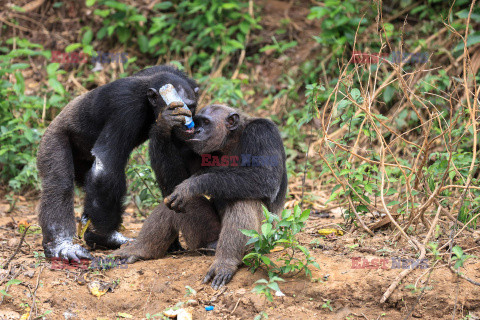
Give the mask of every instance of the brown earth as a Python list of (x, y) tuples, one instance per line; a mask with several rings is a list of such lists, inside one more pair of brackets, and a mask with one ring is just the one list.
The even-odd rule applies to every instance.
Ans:
[[(307, 223), (305, 230), (299, 237), (301, 243), (307, 246), (320, 266), (320, 270), (313, 269), (312, 281), (301, 274), (287, 279), (279, 286), (285, 297), (275, 297), (272, 303), (251, 291), (256, 280), (267, 277), (266, 272), (261, 270), (252, 275), (246, 268), (242, 268), (224, 290), (216, 291), (200, 282), (214, 258), (191, 252), (154, 261), (145, 261), (104, 271), (84, 270), (80, 268), (69, 270), (52, 270), (52, 263), (36, 259), (34, 252), (42, 252), (41, 234), (27, 234), (21, 248), (12, 261), (8, 269), (0, 271), (0, 282), (5, 290), (5, 282), (13, 278), (21, 280), (21, 284), (11, 285), (0, 307), (0, 317), (6, 317), (6, 311), (16, 312), (17, 317), (26, 313), (25, 304), (33, 307), (33, 296), (36, 300), (31, 319), (50, 310), (47, 319), (121, 319), (130, 315), (135, 319), (145, 318), (147, 314), (156, 314), (181, 302), (188, 303), (195, 319), (252, 319), (263, 310), (273, 319), (402, 319), (410, 311), (420, 292), (405, 286), (417, 283), (417, 288), (423, 287), (428, 275), (428, 269), (415, 269), (402, 282), (384, 305), (379, 303), (380, 298), (402, 269), (392, 269), (390, 259), (394, 257), (415, 258), (408, 253), (412, 251), (403, 242), (391, 242), (390, 231), (380, 232), (375, 238), (365, 237), (364, 233), (356, 232), (333, 238), (318, 236), (317, 230), (344, 221), (340, 218), (322, 218), (314, 213)], [(461, 319), (468, 314), (480, 314), (480, 289), (456, 276), (441, 264), (432, 273), (426, 289), (413, 314), (414, 318), (431, 319), (450, 319), (457, 298), (457, 319)], [(21, 236), (17, 228), (19, 220), (37, 224), (34, 205), (36, 201), (21, 199), (13, 211), (8, 214), (9, 204), (4, 199), (0, 203), (0, 243), (2, 264), (13, 254)], [(370, 261), (374, 258), (388, 258), (387, 269), (352, 269), (352, 257), (364, 257)], [(90, 291), (88, 285), (96, 280), (109, 285), (118, 284), (113, 290), (97, 298)], [(127, 235), (134, 236), (141, 227), (141, 221), (133, 217), (132, 210), (128, 209), (125, 223)], [(480, 266), (478, 258), (472, 258), (467, 261), (463, 272), (471, 278), (478, 279)], [(480, 250), (471, 237), (462, 239), (459, 244), (465, 249), (474, 248), (468, 252), (478, 256)], [(186, 296), (186, 286), (193, 288), (197, 294)], [(95, 256), (100, 257), (108, 253), (104, 251), (94, 251)], [(213, 311), (204, 310), (207, 305), (215, 306)], [(322, 305), (330, 303), (332, 311)], [(317, 244), (310, 244), (314, 240), (318, 240)]]

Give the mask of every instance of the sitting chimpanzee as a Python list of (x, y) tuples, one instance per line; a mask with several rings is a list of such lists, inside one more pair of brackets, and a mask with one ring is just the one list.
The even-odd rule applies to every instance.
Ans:
[[(249, 117), (237, 110), (223, 105), (211, 105), (204, 108), (194, 117), (195, 128), (194, 136), (186, 142), (196, 154), (206, 158), (229, 160), (220, 162), (221, 166), (202, 167), (198, 157), (192, 157), (192, 162), (196, 162), (196, 172), (189, 178), (180, 183), (165, 200), (166, 206), (160, 205), (154, 210), (144, 224), (137, 239), (113, 253), (118, 256), (127, 258), (130, 263), (140, 259), (150, 259), (162, 257), (181, 231), (190, 249), (197, 249), (199, 240), (209, 234), (215, 239), (214, 233), (219, 231), (209, 229), (207, 224), (203, 221), (205, 208), (210, 209), (209, 202), (203, 195), (211, 196), (211, 201), (222, 220), (222, 225), (216, 250), (215, 260), (207, 273), (204, 283), (213, 278), (212, 285), (215, 289), (228, 283), (241, 263), (247, 239), (239, 229), (252, 229), (259, 230), (263, 216), (261, 207), (263, 203), (271, 212), (278, 213), (283, 207), (288, 183), (285, 164), (285, 152), (280, 134), (274, 123), (269, 120)], [(269, 161), (253, 161), (253, 159), (269, 159)], [(239, 162), (240, 159), (252, 159), (252, 161)]]
[[(196, 109), (198, 88), (196, 82), (174, 68), (167, 66), (156, 66), (141, 71), (130, 77), (120, 79), (95, 89), (78, 97), (68, 104), (52, 122), (45, 132), (38, 151), (37, 164), (42, 182), (42, 193), (39, 211), (39, 220), (43, 234), (43, 244), (46, 256), (75, 260), (91, 257), (90, 253), (79, 245), (72, 242), (75, 232), (73, 201), (74, 182), (83, 187), (86, 192), (83, 219), (90, 219), (92, 226), (85, 234), (85, 240), (89, 246), (100, 246), (108, 248), (117, 248), (128, 240), (116, 230), (120, 227), (123, 208), (122, 202), (126, 190), (125, 167), (132, 150), (150, 137), (149, 149), (151, 157), (151, 163), (164, 196), (168, 196), (178, 184), (191, 175), (181, 163), (189, 161), (192, 152), (185, 155), (182, 150), (187, 149), (183, 141), (194, 133), (183, 126), (186, 116), (192, 116)], [(181, 108), (182, 103), (173, 103), (167, 107), (157, 91), (160, 87), (169, 83), (173, 85), (191, 111)], [(220, 222), (213, 208), (205, 208), (203, 222), (214, 230), (220, 228)], [(216, 241), (215, 237), (209, 236), (199, 242), (203, 245)], [(178, 243), (178, 239), (171, 245), (175, 248)]]

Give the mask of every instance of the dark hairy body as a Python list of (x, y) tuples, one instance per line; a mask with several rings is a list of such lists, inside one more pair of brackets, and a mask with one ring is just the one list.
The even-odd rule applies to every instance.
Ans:
[[(185, 142), (195, 154), (191, 155), (190, 170), (194, 174), (179, 184), (165, 200), (166, 208), (163, 204), (156, 208), (144, 224), (137, 239), (132, 243), (114, 252), (118, 256), (128, 258), (128, 263), (141, 259), (151, 259), (163, 257), (181, 230), (190, 249), (197, 249), (201, 239), (208, 235), (215, 237), (216, 230), (211, 230), (203, 219), (209, 216), (204, 214), (212, 205), (221, 220), (221, 227), (214, 261), (207, 273), (204, 282), (212, 281), (212, 287), (217, 288), (229, 282), (242, 262), (247, 237), (240, 232), (241, 228), (259, 230), (263, 218), (261, 206), (265, 205), (271, 212), (277, 213), (283, 208), (288, 182), (285, 164), (285, 154), (282, 140), (279, 131), (270, 120), (250, 117), (235, 109), (222, 105), (212, 105), (204, 108), (194, 117), (195, 125), (195, 134)], [(278, 159), (277, 165), (201, 167), (199, 155), (210, 154), (217, 157), (225, 156), (236, 157), (247, 154), (268, 157)], [(204, 195), (211, 197), (210, 201), (205, 200)]]
[[(85, 248), (72, 242), (76, 230), (73, 207), (74, 182), (86, 191), (83, 218), (91, 220), (92, 226), (85, 234), (85, 241), (92, 247), (99, 246), (109, 248), (117, 248), (129, 240), (118, 232), (123, 211), (122, 201), (126, 191), (125, 168), (131, 151), (150, 137), (149, 151), (152, 159), (151, 163), (164, 196), (168, 196), (178, 184), (188, 177), (189, 173), (185, 171), (170, 172), (170, 161), (185, 161), (182, 157), (182, 149), (186, 148), (182, 141), (189, 135), (182, 127), (185, 116), (190, 116), (195, 112), (198, 88), (196, 83), (181, 72), (169, 66), (156, 66), (141, 71), (130, 77), (120, 79), (95, 89), (78, 97), (69, 103), (48, 127), (41, 141), (37, 158), (37, 164), (42, 182), (42, 194), (39, 209), (39, 221), (42, 228), (45, 253), (46, 257), (58, 257), (75, 260), (92, 257)], [(191, 111), (182, 109), (175, 105), (167, 106), (155, 90), (168, 83), (173, 84)], [(218, 218), (211, 209), (213, 228), (219, 225)]]

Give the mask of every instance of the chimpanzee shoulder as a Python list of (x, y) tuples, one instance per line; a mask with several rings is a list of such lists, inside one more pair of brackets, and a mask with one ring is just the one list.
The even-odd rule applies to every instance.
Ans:
[[(258, 149), (264, 149), (269, 152), (273, 150), (279, 151), (283, 151), (283, 144), (281, 136), (279, 131), (277, 127), (274, 122), (268, 119), (262, 118), (252, 118), (248, 120), (242, 133), (241, 144), (242, 142), (242, 149), (245, 147), (249, 148), (254, 146)], [(244, 145), (246, 143), (249, 145)]]

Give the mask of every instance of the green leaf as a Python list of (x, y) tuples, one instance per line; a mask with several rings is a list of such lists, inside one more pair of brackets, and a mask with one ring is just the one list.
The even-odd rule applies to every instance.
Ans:
[(240, 231), (245, 235), (249, 237), (258, 237), (258, 232), (254, 230), (250, 230), (242, 229)]
[(134, 22), (138, 22), (143, 21), (141, 22), (146, 22), (147, 20), (143, 15), (137, 14), (138, 15), (134, 15), (128, 18), (128, 21)]
[(89, 45), (91, 42), (93, 38), (93, 33), (91, 29), (88, 29), (83, 36), (82, 40), (82, 44), (85, 45)]
[(358, 100), (361, 96), (360, 90), (356, 88), (353, 88), (350, 92), (350, 94), (355, 101), (359, 101)]
[(5, 296), (10, 297), (12, 296), (6, 292), (6, 291), (2, 289), (1, 291), (0, 289), (0, 293)]
[(272, 229), (272, 224), (268, 223), (264, 223), (266, 224), (263, 224), (261, 228), (262, 233), (266, 238), (269, 235)]
[(386, 87), (384, 92), (383, 95), (383, 99), (385, 103), (389, 103), (392, 99), (396, 91), (396, 89), (391, 85)]
[(305, 222), (308, 218), (310, 214), (310, 209), (306, 209), (300, 216), (300, 220), (301, 222)]
[(63, 86), (59, 81), (54, 78), (50, 78), (49, 77), (48, 82), (51, 88), (55, 90), (58, 93), (62, 95), (64, 95), (65, 92)]
[(366, 184), (364, 187), (365, 191), (369, 193), (369, 194), (373, 194), (373, 189), (371, 184)]
[(22, 283), (22, 281), (17, 279), (12, 279), (6, 283), (6, 286), (15, 285)]
[(82, 44), (78, 43), (74, 43), (69, 45), (65, 48), (65, 52), (67, 53), (72, 52), (81, 47), (82, 47)]
[(162, 2), (157, 4), (152, 8), (154, 9), (165, 10), (170, 8), (171, 6), (172, 8), (172, 2), (168, 1), (162, 1)]
[(272, 262), (268, 257), (264, 256), (260, 256), (261, 259), (267, 266), (272, 264)]
[(266, 286), (275, 291), (280, 291), (280, 289), (278, 283), (274, 282), (270, 283)]
[(10, 66), (10, 70), (24, 69), (29, 68), (30, 66), (30, 64), (24, 63), (15, 63)]
[(123, 313), (119, 312), (118, 315), (120, 317), (124, 318), (133, 319), (133, 316), (129, 314), (125, 313)]
[(108, 9), (103, 10), (97, 9), (95, 11), (94, 9), (94, 14), (100, 16), (100, 17), (105, 18), (110, 15), (110, 10)]
[(144, 53), (148, 51), (149, 46), (149, 42), (148, 38), (144, 35), (139, 35), (138, 38), (138, 44), (141, 52)]
[(452, 252), (459, 258), (461, 258), (463, 255), (464, 254), (462, 248), (458, 246), (455, 246), (452, 248)]
[(46, 70), (49, 77), (54, 77), (56, 72), (59, 67), (60, 64), (58, 63), (51, 63), (47, 66)]
[(131, 33), (130, 29), (123, 27), (121, 27), (117, 29), (117, 34), (118, 38), (121, 43), (126, 43), (127, 41), (130, 37)]
[(388, 203), (387, 206), (392, 206), (397, 205), (401, 202), (397, 201), (392, 201)]
[(87, 7), (90, 7), (94, 5), (96, 1), (97, 0), (86, 0), (86, 3)]

